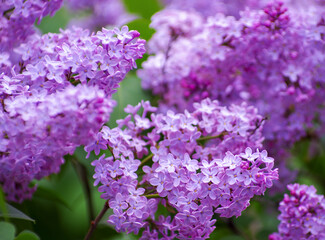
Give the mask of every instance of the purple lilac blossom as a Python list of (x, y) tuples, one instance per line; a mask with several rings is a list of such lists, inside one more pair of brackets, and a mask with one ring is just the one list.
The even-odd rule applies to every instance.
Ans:
[(49, 15), (53, 15), (62, 5), (63, 0), (30, 0), (26, 1), (22, 0), (2, 0), (0, 6), (0, 57), (5, 52), (10, 53), (13, 48), (26, 41), (30, 35), (34, 34), (35, 32), (34, 24), (37, 19), (39, 23), (44, 16)]
[(105, 91), (108, 96), (115, 92), (118, 87), (119, 82), (123, 80), (127, 72), (136, 67), (135, 60), (142, 57), (145, 51), (144, 40), (138, 39), (139, 33), (136, 31), (129, 31), (127, 26), (124, 26), (120, 29), (116, 28), (112, 29), (103, 29), (95, 34), (90, 34), (88, 30), (83, 30), (79, 28), (75, 28), (71, 30), (65, 30), (58, 34), (33, 35), (27, 43), (23, 43), (13, 51), (20, 56), (21, 60), (14, 70), (17, 72), (15, 78), (21, 79), (24, 85), (28, 85), (32, 89), (45, 89), (49, 94), (72, 84), (81, 84), (91, 86), (97, 86)]
[(113, 26), (120, 26), (134, 19), (134, 16), (127, 13), (123, 4), (123, 0), (66, 0), (66, 5), (68, 10), (75, 14), (79, 12), (86, 11), (88, 15), (85, 17), (80, 17), (71, 19), (69, 25), (72, 26), (78, 26), (89, 29), (94, 30), (99, 29), (108, 25)]
[(64, 161), (63, 156), (67, 154), (72, 154), (77, 146), (89, 144), (101, 127), (108, 119), (111, 111), (116, 103), (105, 96), (104, 92), (92, 87), (79, 85), (78, 87), (70, 86), (62, 91), (49, 95), (44, 92), (39, 93), (32, 91), (30, 96), (22, 94), (12, 98), (8, 98), (3, 101), (3, 111), (1, 111), (0, 124), (1, 133), (0, 162), (0, 183), (8, 201), (22, 202), (25, 198), (30, 198), (36, 187), (29, 187), (30, 182), (34, 179), (38, 180), (52, 173), (58, 173), (61, 165)]
[(317, 195), (315, 187), (313, 186), (300, 185), (296, 183), (288, 185), (289, 194), (285, 194), (283, 199), (280, 203), (279, 209), (281, 213), (278, 218), (280, 221), (278, 228), (278, 233), (274, 233), (268, 237), (271, 240), (279, 240), (302, 239), (309, 240), (320, 239), (325, 239), (325, 200), (323, 195)]
[(324, 73), (325, 60), (323, 52), (325, 48), (324, 34), (325, 32), (324, 9), (323, 5), (317, 5), (313, 2), (304, 8), (292, 7), (294, 3), (286, 5), (277, 2), (268, 5), (262, 10), (253, 10), (241, 11), (239, 19), (219, 13), (207, 18), (196, 12), (187, 12), (182, 10), (172, 9), (163, 10), (152, 17), (152, 26), (157, 31), (148, 44), (150, 53), (154, 53), (143, 65), (143, 69), (138, 70), (138, 75), (142, 80), (142, 86), (161, 96), (160, 108), (162, 112), (172, 108), (177, 111), (191, 108), (193, 102), (199, 101), (207, 97), (218, 100), (227, 105), (244, 101), (257, 107), (260, 113), (268, 118), (265, 125), (264, 134), (268, 144), (276, 151), (290, 147), (295, 142), (303, 138), (324, 133)]
[[(214, 213), (218, 213), (222, 217), (240, 216), (242, 211), (249, 206), (251, 198), (255, 195), (263, 195), (266, 189), (272, 187), (272, 182), (278, 178), (278, 169), (273, 169), (274, 159), (268, 156), (265, 150), (261, 151), (263, 138), (262, 131), (264, 120), (257, 112), (256, 108), (244, 104), (227, 107), (220, 106), (218, 102), (206, 99), (201, 102), (194, 104), (194, 112), (175, 113), (169, 110), (166, 114), (155, 114), (156, 108), (151, 107), (149, 102), (142, 102), (136, 106), (128, 106), (124, 111), (130, 114), (125, 118), (117, 121), (118, 127), (111, 129), (105, 125), (102, 129), (100, 135), (101, 139), (86, 146), (85, 150), (89, 153), (96, 149), (95, 143), (104, 150), (108, 148), (111, 153), (108, 157), (104, 154), (92, 163), (95, 167), (95, 185), (100, 185), (98, 189), (102, 193), (101, 197), (109, 202), (109, 206), (113, 209), (114, 214), (110, 216), (108, 222), (114, 225), (117, 231), (131, 232), (138, 233), (141, 228), (145, 229), (140, 239), (207, 239), (214, 228), (215, 219), (211, 219)], [(170, 211), (174, 213), (174, 217), (155, 216), (158, 204), (162, 204)], [(99, 145), (100, 141), (106, 141), (106, 146)], [(213, 123), (207, 126), (206, 121)]]
[(0, 183), (6, 195), (8, 201), (22, 202), (26, 197), (30, 199), (37, 186), (29, 187), (32, 181), (58, 172), (63, 161), (63, 156), (67, 154), (73, 154), (75, 148), (81, 145), (87, 145), (99, 137), (99, 130), (108, 119), (116, 102), (110, 98), (116, 90), (128, 71), (136, 67), (135, 60), (143, 56), (145, 40), (138, 39), (139, 33), (135, 31), (131, 31), (125, 26), (120, 29), (116, 28), (110, 30), (104, 28), (96, 34), (90, 34), (88, 30), (78, 28), (63, 31), (58, 34), (48, 34), (41, 36), (37, 34), (30, 35), (28, 41), (13, 49), (16, 55), (17, 64), (9, 62), (10, 53), (1, 53), (0, 58), (0, 100), (1, 104), (0, 123), (1, 132), (0, 161)]

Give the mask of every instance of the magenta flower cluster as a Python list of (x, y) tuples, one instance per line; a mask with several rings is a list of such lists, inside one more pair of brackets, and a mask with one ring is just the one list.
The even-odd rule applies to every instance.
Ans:
[(278, 233), (270, 234), (269, 240), (274, 240), (307, 239), (305, 240), (325, 239), (325, 200), (323, 195), (317, 195), (316, 190), (314, 186), (309, 186), (296, 184), (287, 185), (291, 195), (286, 194), (280, 204), (279, 209), (281, 213), (278, 218), (281, 221), (278, 228)]
[[(304, 137), (312, 135), (321, 135), (324, 131), (324, 78), (324, 61), (323, 52), (325, 45), (324, 37), (325, 29), (323, 4), (312, 1), (302, 11), (299, 7), (299, 0), (295, 5), (276, 2), (269, 4), (261, 10), (253, 10), (249, 9), (241, 12), (239, 19), (219, 13), (207, 18), (197, 12), (172, 9), (163, 10), (152, 17), (151, 26), (157, 31), (149, 42), (149, 52), (156, 54), (143, 63), (143, 69), (138, 71), (138, 75), (142, 80), (142, 86), (161, 96), (160, 107), (162, 111), (172, 108), (178, 111), (191, 108), (192, 104), (207, 97), (218, 100), (224, 104), (238, 103), (245, 101), (258, 108), (261, 115), (269, 117), (264, 129), (265, 138), (278, 150), (288, 148), (295, 142)], [(175, 90), (181, 94), (174, 94)]]
[[(103, 155), (92, 163), (95, 167), (95, 185), (100, 184), (99, 190), (102, 198), (108, 200), (114, 214), (110, 216), (109, 222), (114, 225), (117, 231), (122, 231), (138, 233), (141, 228), (146, 229), (142, 234), (142, 239), (185, 239), (189, 238), (200, 239), (207, 239), (214, 228), (213, 214), (217, 213), (224, 217), (240, 216), (242, 211), (248, 207), (251, 198), (255, 195), (264, 194), (265, 190), (272, 186), (272, 181), (278, 178), (277, 169), (273, 169), (274, 159), (268, 156), (265, 150), (259, 151), (263, 138), (261, 134), (264, 119), (257, 114), (257, 110), (244, 104), (240, 105), (233, 105), (228, 108), (220, 106), (218, 102), (206, 99), (201, 102), (194, 104), (194, 112), (175, 113), (169, 110), (166, 114), (151, 114), (149, 118), (149, 112), (157, 111), (147, 102), (142, 102), (136, 106), (128, 106), (124, 111), (129, 114), (126, 118), (117, 121), (118, 127), (111, 129), (105, 126), (98, 135), (96, 141), (84, 148), (89, 153), (94, 150), (97, 156), (101, 150), (108, 149), (113, 155), (109, 157)], [(156, 216), (155, 212), (160, 204), (165, 206), (175, 217)]]

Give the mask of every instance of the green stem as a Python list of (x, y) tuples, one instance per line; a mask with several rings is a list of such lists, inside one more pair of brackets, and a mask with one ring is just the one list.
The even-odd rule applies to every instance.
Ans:
[(13, 7), (3, 12), (3, 16), (7, 18), (9, 21), (10, 17), (6, 14), (13, 12), (15, 8), (16, 7)]
[(214, 139), (220, 138), (228, 134), (226, 133), (228, 132), (223, 131), (225, 132), (220, 133), (219, 135), (211, 136), (207, 136), (199, 138), (196, 140), (197, 142), (209, 140)]
[(114, 160), (115, 161), (116, 161), (113, 151), (112, 146), (111, 148), (108, 144), (108, 149), (110, 152)]
[(145, 197), (149, 199), (152, 198), (162, 198), (158, 195), (160, 194), (151, 194), (147, 195), (142, 195)]
[(154, 155), (152, 153), (149, 155), (141, 161), (141, 165), (140, 163), (139, 167), (140, 169), (143, 165), (144, 166), (145, 163), (151, 159)]

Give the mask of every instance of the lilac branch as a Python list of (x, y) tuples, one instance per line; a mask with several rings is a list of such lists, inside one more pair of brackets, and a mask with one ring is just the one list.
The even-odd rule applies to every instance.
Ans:
[(96, 228), (99, 222), (103, 217), (106, 212), (109, 208), (109, 204), (108, 201), (106, 201), (103, 208), (94, 221), (91, 221), (90, 227), (88, 231), (86, 236), (85, 236), (84, 240), (89, 240), (93, 232)]
[(224, 131), (225, 132), (220, 133), (219, 135), (211, 136), (207, 136), (199, 138), (195, 141), (199, 142), (213, 139), (221, 138), (226, 135), (228, 134), (228, 133)]
[(152, 158), (154, 155), (152, 153), (149, 155), (141, 161), (141, 165), (140, 163), (139, 168), (140, 168), (145, 165), (145, 163), (151, 159), (152, 159)]

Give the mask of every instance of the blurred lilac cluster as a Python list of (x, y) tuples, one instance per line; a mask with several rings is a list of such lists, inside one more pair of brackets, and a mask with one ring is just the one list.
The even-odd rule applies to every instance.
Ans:
[[(7, 52), (0, 52), (0, 100), (1, 104), (0, 125), (0, 182), (8, 200), (20, 202), (30, 197), (35, 189), (31, 183), (33, 179), (39, 179), (52, 173), (57, 173), (63, 161), (63, 156), (67, 154), (73, 154), (75, 148), (81, 145), (88, 145), (96, 136), (103, 124), (107, 122), (115, 104), (111, 97), (118, 87), (120, 82), (130, 70), (136, 67), (135, 60), (143, 56), (145, 40), (138, 39), (139, 33), (135, 31), (131, 31), (125, 26), (120, 29), (103, 29), (95, 34), (79, 28), (62, 31), (58, 34), (48, 34), (41, 36), (33, 31), (28, 31), (23, 34), (33, 34), (21, 39), (19, 34), (16, 39), (12, 39), (11, 31), (4, 31), (1, 37), (11, 43), (17, 40)], [(60, 5), (58, 1), (23, 1), (20, 6), (18, 1), (4, 2), (0, 9), (13, 8), (4, 15), (8, 21), (15, 21), (7, 27), (15, 27), (14, 23), (32, 28), (36, 17), (40, 18), (47, 13), (55, 11)], [(28, 17), (32, 19), (24, 21), (23, 17)], [(19, 46), (14, 45), (20, 42)]]
[[(257, 9), (261, 9), (270, 3), (275, 2), (275, 0), (218, 0), (214, 1), (206, 0), (161, 0), (167, 9), (173, 9), (184, 10), (190, 12), (195, 12), (200, 13), (203, 17), (207, 17), (216, 15), (217, 13), (221, 13), (238, 18), (240, 17), (240, 12), (247, 9), (255, 10)], [(312, 7), (316, 9), (320, 5), (324, 5), (324, 0), (312, 0), (308, 1), (300, 0), (281, 0), (282, 3), (284, 3), (291, 8), (303, 10), (307, 7)]]
[(196, 12), (201, 14), (202, 16), (207, 17), (216, 15), (218, 13), (222, 13), (224, 14), (238, 17), (240, 11), (246, 8), (255, 9), (260, 7), (264, 5), (267, 0), (219, 0), (215, 1), (207, 0), (162, 0), (162, 1), (166, 6), (167, 9), (174, 9), (183, 10), (189, 12)]
[[(129, 114), (125, 119), (117, 120), (118, 127), (111, 129), (105, 126), (98, 135), (96, 140), (84, 148), (89, 154), (92, 150), (98, 155), (101, 150), (109, 149), (113, 155), (107, 158), (104, 154), (92, 163), (95, 167), (95, 185), (100, 184), (99, 190), (102, 198), (108, 200), (114, 214), (110, 216), (109, 222), (114, 225), (117, 231), (122, 231), (138, 233), (141, 228), (145, 229), (141, 239), (159, 239), (158, 234), (166, 239), (207, 239), (214, 228), (213, 214), (217, 213), (224, 217), (240, 216), (242, 211), (248, 207), (251, 198), (255, 195), (264, 194), (265, 190), (272, 186), (272, 182), (278, 178), (277, 169), (273, 169), (274, 159), (268, 156), (266, 150), (258, 151), (262, 146), (262, 131), (264, 120), (258, 113), (256, 109), (245, 104), (223, 107), (216, 101), (206, 99), (201, 102), (194, 104), (194, 112), (175, 113), (169, 110), (166, 114), (148, 114), (157, 111), (147, 101), (135, 106), (128, 106), (124, 111)], [(159, 203), (176, 216), (172, 217), (155, 216)]]
[[(86, 28), (93, 30), (99, 29), (108, 25), (113, 26), (119, 26), (128, 22), (135, 18), (126, 11), (122, 0), (66, 0), (67, 9), (73, 13), (81, 15), (71, 20), (69, 24), (71, 26), (78, 26)], [(83, 14), (87, 16), (82, 17)], [(80, 13), (85, 12), (82, 14)]]
[[(63, 0), (30, 0), (26, 1), (20, 0), (2, 0), (0, 6), (0, 54), (5, 51), (10, 53), (10, 50), (26, 40), (29, 36), (35, 32), (33, 25), (37, 19), (39, 23), (43, 17), (47, 15), (52, 15), (61, 7)], [(0, 64), (1, 62), (1, 55), (0, 57)]]
[(281, 213), (278, 218), (281, 222), (278, 228), (279, 233), (270, 234), (269, 240), (279, 240), (302, 239), (310, 240), (319, 239), (325, 239), (325, 200), (323, 195), (317, 195), (316, 190), (313, 186), (309, 186), (296, 184), (287, 185), (291, 195), (285, 194), (284, 199), (281, 201), (279, 209)]
[(227, 105), (244, 101), (258, 108), (260, 114), (268, 118), (265, 125), (264, 132), (265, 138), (276, 152), (286, 149), (299, 139), (310, 136), (318, 136), (324, 132), (324, 82), (325, 60), (323, 52), (325, 48), (324, 35), (325, 31), (324, 8), (322, 4), (318, 5), (312, 0), (307, 6), (286, 0), (287, 5), (280, 2), (273, 2), (267, 5), (261, 10), (255, 10), (247, 9), (239, 13), (239, 19), (219, 12), (207, 18), (198, 12), (173, 9), (167, 9), (153, 15), (151, 26), (157, 31), (148, 43), (149, 52), (153, 53), (138, 72), (138, 76), (142, 79), (142, 86), (146, 89), (150, 89), (161, 97), (160, 106), (161, 112), (171, 108), (179, 111), (191, 108), (192, 104), (207, 97), (218, 100)]

